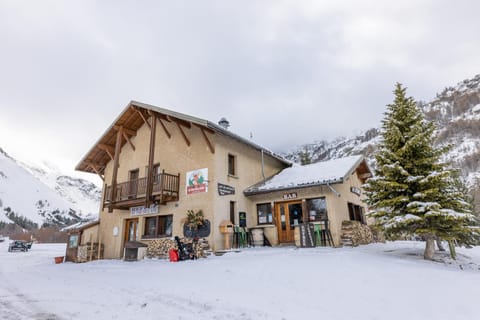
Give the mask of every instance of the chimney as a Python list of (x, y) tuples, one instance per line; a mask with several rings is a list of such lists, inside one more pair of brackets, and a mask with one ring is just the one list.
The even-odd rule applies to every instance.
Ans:
[(229, 121), (224, 117), (223, 117), (219, 120), (218, 125), (219, 125), (225, 129), (225, 130), (229, 130), (228, 129), (230, 125)]

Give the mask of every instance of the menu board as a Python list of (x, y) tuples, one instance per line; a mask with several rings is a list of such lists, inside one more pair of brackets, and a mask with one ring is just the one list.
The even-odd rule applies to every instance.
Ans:
[(314, 225), (309, 223), (303, 223), (299, 225), (300, 241), (300, 246), (303, 247), (313, 247), (315, 246), (314, 237)]

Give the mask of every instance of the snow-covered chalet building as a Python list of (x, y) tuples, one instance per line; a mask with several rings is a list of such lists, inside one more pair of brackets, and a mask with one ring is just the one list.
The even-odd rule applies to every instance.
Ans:
[(343, 220), (356, 220), (364, 222), (362, 195), (362, 185), (371, 174), (370, 169), (361, 155), (303, 166), (296, 165), (245, 138), (240, 137), (229, 130), (226, 121), (216, 123), (139, 102), (131, 101), (77, 165), (76, 170), (97, 174), (103, 179), (103, 194), (99, 213), (98, 238), (104, 247), (104, 258), (123, 258), (125, 243), (135, 241), (147, 244), (154, 239), (184, 235), (187, 210), (202, 211), (209, 224), (206, 237), (213, 250), (222, 250), (226, 245), (224, 232), (231, 224), (245, 226), (249, 229), (262, 229), (267, 239), (272, 245), (299, 242), (299, 226), (306, 221), (324, 225), (326, 220), (335, 246), (340, 244), (341, 224)]

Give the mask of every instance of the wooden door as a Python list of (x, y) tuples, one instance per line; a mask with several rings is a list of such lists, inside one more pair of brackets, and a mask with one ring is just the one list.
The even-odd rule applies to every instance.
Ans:
[(128, 194), (129, 198), (136, 198), (137, 194), (138, 186), (139, 170), (137, 169), (135, 170), (131, 170), (129, 173), (129, 189)]
[(276, 219), (279, 243), (283, 243), (294, 242), (294, 231), (295, 225), (302, 223), (303, 221), (302, 203), (297, 201), (298, 202), (292, 202), (278, 203), (275, 205)]
[(130, 219), (126, 220), (125, 235), (125, 242), (132, 241), (136, 241), (137, 239), (138, 219), (138, 218), (134, 219)]

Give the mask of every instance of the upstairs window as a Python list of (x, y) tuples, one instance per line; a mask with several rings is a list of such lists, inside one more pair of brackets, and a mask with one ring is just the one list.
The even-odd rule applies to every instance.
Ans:
[(156, 164), (154, 164), (152, 170), (153, 179), (153, 183), (155, 184), (159, 183), (160, 179), (160, 175), (159, 177), (160, 171), (160, 164), (158, 163)]
[[(160, 173), (160, 163), (157, 163), (153, 165), (152, 170), (152, 177), (154, 181), (158, 180), (158, 177)], [(145, 166), (145, 177), (149, 176), (148, 175), (148, 166)]]
[(228, 154), (228, 175), (235, 176), (237, 175), (236, 162), (236, 158), (234, 155), (230, 154)]

